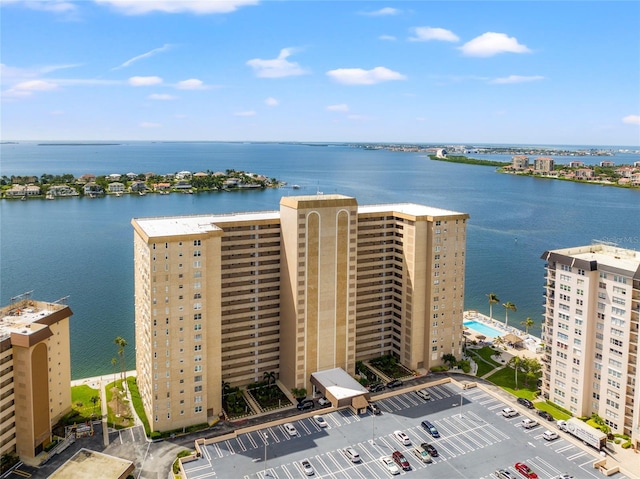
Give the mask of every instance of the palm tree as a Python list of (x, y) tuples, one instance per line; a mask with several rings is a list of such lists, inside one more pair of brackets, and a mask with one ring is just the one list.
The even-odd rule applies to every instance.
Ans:
[(505, 309), (505, 328), (507, 327), (508, 321), (508, 311), (511, 310), (516, 313), (517, 309), (516, 305), (510, 302), (507, 302), (502, 305)]
[(520, 324), (525, 326), (525, 334), (528, 334), (528, 329), (533, 326), (535, 325), (535, 323), (533, 319), (529, 317), (528, 316), (525, 320), (520, 322)]
[(93, 414), (95, 414), (95, 409), (97, 404), (100, 400), (100, 397), (96, 395), (95, 395), (91, 397), (90, 400), (93, 404), (94, 407)]
[(490, 309), (490, 317), (491, 321), (493, 319), (492, 314), (492, 308), (493, 304), (497, 304), (500, 301), (496, 294), (492, 293), (486, 295), (489, 299), (488, 298)]
[(116, 368), (118, 361), (116, 357), (112, 358), (111, 363), (113, 367), (114, 371), (114, 386), (117, 380), (116, 375), (117, 368)]
[(265, 371), (264, 374), (263, 378), (267, 381), (267, 386), (270, 386), (272, 380), (275, 384), (276, 378), (275, 372), (271, 371), (272, 372)]
[(118, 355), (120, 356), (121, 368), (121, 378), (124, 382), (125, 376), (126, 365), (124, 352), (127, 345), (127, 341), (119, 336), (115, 338), (114, 342), (118, 347)]
[(511, 367), (513, 367), (515, 372), (515, 387), (516, 391), (518, 389), (517, 376), (518, 370), (521, 366), (523, 361), (519, 356), (513, 356), (509, 361), (507, 364)]

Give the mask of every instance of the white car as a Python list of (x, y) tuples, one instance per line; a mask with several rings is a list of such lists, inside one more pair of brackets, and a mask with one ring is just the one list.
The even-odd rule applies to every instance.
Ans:
[(564, 420), (558, 420), (556, 423), (557, 426), (560, 430), (565, 431), (566, 431), (566, 421)]
[(324, 428), (328, 426), (328, 424), (324, 417), (320, 415), (315, 415), (314, 414), (313, 419), (318, 426), (322, 428)]
[(421, 448), (413, 448), (412, 452), (421, 462), (426, 463), (432, 463), (432, 459), (430, 454), (425, 450)]
[(519, 414), (516, 410), (510, 407), (507, 407), (502, 409), (501, 413), (504, 417), (508, 418), (518, 416)]
[(315, 473), (314, 469), (310, 463), (307, 459), (305, 459), (300, 462), (302, 468), (304, 472), (307, 476), (311, 476), (315, 474)]
[(421, 389), (416, 391), (416, 394), (421, 398), (424, 400), (428, 401), (431, 400), (431, 396), (427, 389), (425, 388), (426, 389)]
[(560, 475), (553, 478), (554, 479), (574, 479), (574, 476), (570, 475), (566, 473), (564, 473)]
[(521, 423), (523, 428), (530, 429), (538, 425), (538, 422), (535, 420), (528, 418), (524, 418)]
[(507, 470), (503, 469), (499, 469), (494, 472), (495, 476), (499, 479), (514, 479), (514, 476)]
[(557, 439), (559, 436), (557, 432), (549, 430), (545, 430), (543, 434), (543, 438), (548, 441), (551, 441)]
[(325, 397), (323, 397), (317, 400), (318, 404), (322, 406), (331, 405), (331, 402)]
[(409, 437), (403, 432), (399, 430), (397, 430), (393, 432), (395, 438), (402, 444), (406, 446), (407, 446), (411, 445), (411, 441)]
[(351, 447), (346, 447), (348, 448), (343, 449), (343, 452), (348, 459), (355, 463), (357, 463), (361, 460), (359, 455), (357, 451)]
[(283, 426), (290, 436), (297, 436), (297, 429), (290, 423), (285, 423)]
[(399, 469), (395, 463), (391, 458), (387, 456), (384, 456), (380, 459), (383, 464), (389, 473), (393, 475), (396, 475), (400, 473)]

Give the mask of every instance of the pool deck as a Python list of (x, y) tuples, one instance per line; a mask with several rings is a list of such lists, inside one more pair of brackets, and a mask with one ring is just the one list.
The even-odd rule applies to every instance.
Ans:
[[(475, 310), (464, 311), (463, 317), (463, 321), (477, 321), (487, 326), (499, 331), (504, 335), (513, 334), (523, 339), (522, 347), (514, 347), (504, 343), (502, 347), (512, 355), (541, 358), (543, 352), (541, 346), (542, 339), (512, 326), (505, 327), (503, 322), (495, 319), (491, 319), (487, 316)], [(491, 344), (495, 342), (495, 338), (485, 338), (486, 340), (481, 339), (482, 333), (475, 330), (471, 327), (466, 327), (465, 332), (468, 340), (474, 340), (483, 342), (486, 344)]]

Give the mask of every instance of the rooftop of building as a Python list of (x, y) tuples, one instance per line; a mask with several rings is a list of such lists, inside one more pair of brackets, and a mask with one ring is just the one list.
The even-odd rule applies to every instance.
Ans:
[(113, 456), (83, 448), (62, 465), (59, 469), (49, 476), (49, 479), (69, 479), (74, 478), (111, 479), (119, 479), (126, 478), (134, 469), (134, 464), (130, 461)]
[[(149, 237), (165, 237), (198, 234), (222, 230), (218, 225), (222, 223), (242, 221), (279, 220), (280, 216), (280, 211), (260, 211), (258, 212), (242, 212), (217, 214), (161, 217), (133, 218), (133, 222)], [(358, 205), (358, 213), (373, 213), (394, 212), (419, 217), (430, 217), (460, 215), (469, 216), (464, 213), (412, 203), (391, 203), (389, 204), (365, 205)], [(336, 194), (318, 194), (290, 197), (283, 197), (283, 201), (289, 205), (321, 201), (335, 202), (355, 200), (347, 196)]]
[(41, 325), (39, 323), (46, 318), (63, 309), (69, 307), (65, 304), (55, 302), (53, 303), (31, 300), (27, 294), (12, 298), (12, 304), (0, 308), (0, 340), (6, 339), (13, 333), (19, 333), (23, 335), (31, 335), (47, 326), (45, 324)]
[(611, 244), (596, 243), (591, 245), (560, 249), (551, 251), (551, 252), (587, 261), (595, 261), (600, 265), (604, 265), (632, 272), (640, 271), (640, 251), (622, 248)]

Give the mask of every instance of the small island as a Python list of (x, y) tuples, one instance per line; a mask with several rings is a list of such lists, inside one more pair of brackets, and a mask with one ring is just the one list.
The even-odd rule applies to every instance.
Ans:
[(183, 171), (161, 175), (154, 173), (134, 173), (102, 175), (85, 174), (77, 178), (71, 174), (53, 175), (45, 173), (39, 176), (26, 175), (2, 176), (0, 180), (1, 197), (7, 199), (45, 198), (50, 200), (65, 197), (103, 197), (107, 195), (120, 196), (124, 194), (134, 194), (143, 196), (150, 192), (164, 195), (175, 193), (193, 194), (203, 192), (274, 188), (282, 187), (286, 184), (275, 178), (269, 178), (263, 175), (230, 169), (223, 172), (197, 172)]

